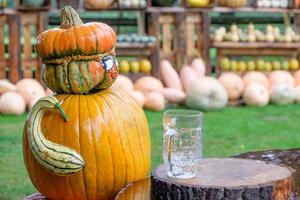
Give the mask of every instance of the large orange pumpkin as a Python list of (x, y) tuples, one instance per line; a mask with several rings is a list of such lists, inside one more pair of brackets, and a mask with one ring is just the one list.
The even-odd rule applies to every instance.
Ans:
[[(29, 114), (29, 119), (25, 127), (23, 141), (23, 147), (25, 164), (30, 177), (34, 185), (43, 195), (52, 200), (100, 200), (113, 199), (118, 192), (126, 185), (131, 182), (143, 179), (148, 176), (150, 167), (150, 139), (148, 125), (143, 110), (131, 96), (117, 87), (113, 87), (100, 92), (88, 95), (69, 95), (61, 94), (54, 97), (45, 97), (37, 102)], [(43, 135), (48, 142), (39, 143), (45, 148), (59, 144), (59, 147), (55, 146), (55, 153), (66, 154), (60, 156), (76, 156), (77, 161), (79, 168), (70, 168), (75, 163), (65, 162), (63, 168), (58, 167), (63, 160), (51, 160), (51, 154), (45, 153), (41, 154), (36, 151), (37, 144)], [(68, 121), (65, 122), (59, 112), (52, 109), (45, 111), (47, 101), (53, 103), (54, 107), (58, 108), (65, 118), (68, 116)], [(34, 130), (39, 130), (39, 127), (42, 133), (37, 134), (38, 138), (33, 136)], [(37, 113), (46, 111), (40, 117)]]
[(67, 6), (61, 10), (61, 28), (54, 28), (41, 33), (36, 40), (35, 50), (40, 57), (45, 65), (43, 67), (43, 81), (50, 89), (58, 93), (63, 93), (86, 94), (93, 90), (99, 90), (107, 88), (114, 82), (118, 74), (118, 68), (115, 56), (116, 35), (113, 29), (109, 26), (103, 23), (98, 22), (94, 22), (83, 24), (78, 14), (69, 6)]

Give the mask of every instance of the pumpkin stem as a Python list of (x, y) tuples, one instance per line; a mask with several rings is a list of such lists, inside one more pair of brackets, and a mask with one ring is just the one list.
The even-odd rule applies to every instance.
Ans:
[(73, 26), (75, 26), (82, 25), (83, 23), (78, 14), (71, 6), (65, 6), (65, 7), (61, 9), (61, 16), (60, 14), (61, 22), (61, 28), (65, 29), (70, 28)]

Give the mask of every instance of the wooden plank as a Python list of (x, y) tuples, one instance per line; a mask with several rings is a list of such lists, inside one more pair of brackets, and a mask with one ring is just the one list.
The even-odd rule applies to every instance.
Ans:
[(9, 41), (10, 41), (8, 49), (9, 53), (9, 58), (8, 65), (9, 69), (10, 77), (11, 82), (16, 83), (20, 78), (20, 50), (19, 46), (20, 42), (19, 40), (20, 32), (20, 24), (19, 15), (17, 14), (13, 14), (8, 16), (9, 34)]
[(272, 43), (258, 42), (219, 42), (214, 42), (213, 44), (212, 42), (212, 47), (219, 48), (241, 49), (249, 49), (253, 48), (253, 49), (258, 48), (262, 48), (279, 49), (298, 49), (300, 48), (300, 44), (298, 41), (297, 43), (293, 42), (289, 43), (275, 42)]
[[(232, 49), (222, 48), (222, 54), (219, 55), (222, 56), (228, 56), (232, 55), (241, 56), (248, 56), (246, 55), (253, 56), (272, 56), (270, 55), (277, 56), (291, 56), (298, 53), (298, 51), (296, 51), (293, 49), (283, 49), (279, 51), (278, 50), (261, 48), (242, 49)], [(219, 50), (221, 50), (220, 47)]]
[(174, 15), (170, 14), (163, 14), (159, 16), (159, 18), (158, 22), (161, 24), (171, 24), (175, 22), (175, 20)]
[(162, 49), (165, 54), (168, 54), (172, 52), (172, 40), (171, 25), (168, 23), (163, 23), (162, 26)]
[(199, 38), (199, 51), (201, 55), (201, 56), (204, 60), (206, 65), (206, 74), (210, 74), (212, 70), (211, 67), (210, 63), (209, 50), (210, 46), (209, 29), (211, 24), (211, 20), (209, 14), (210, 13), (202, 13), (201, 15), (202, 19), (202, 23), (200, 23), (201, 29)]
[(178, 71), (186, 61), (186, 59), (185, 61), (186, 56), (184, 56), (186, 51), (186, 33), (187, 33), (185, 28), (185, 14), (180, 12), (178, 13), (176, 13), (176, 24), (175, 22), (176, 31), (177, 32), (173, 31), (174, 35), (173, 34), (174, 42), (174, 47), (173, 51), (175, 51), (175, 67), (176, 67)]
[(31, 31), (32, 26), (30, 25), (26, 25), (24, 26), (23, 27), (23, 36), (24, 40), (23, 47), (23, 58), (24, 60), (29, 59), (31, 58), (32, 48), (31, 40), (32, 36)]

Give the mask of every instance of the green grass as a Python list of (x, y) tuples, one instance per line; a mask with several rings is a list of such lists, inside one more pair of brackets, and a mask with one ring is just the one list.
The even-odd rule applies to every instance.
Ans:
[[(239, 107), (229, 107), (221, 111), (209, 112), (204, 113), (204, 157), (223, 157), (230, 156), (244, 152), (267, 149), (300, 147), (300, 105), (280, 106), (269, 105), (263, 108)], [(20, 117), (0, 116), (0, 200), (14, 200), (19, 199), (33, 192), (34, 189), (28, 177), (23, 164), (21, 143), (23, 124), (26, 118), (26, 114)], [(162, 162), (162, 139), (163, 135), (162, 122), (163, 112), (157, 112), (145, 111), (148, 119), (151, 131), (152, 141), (152, 168)]]

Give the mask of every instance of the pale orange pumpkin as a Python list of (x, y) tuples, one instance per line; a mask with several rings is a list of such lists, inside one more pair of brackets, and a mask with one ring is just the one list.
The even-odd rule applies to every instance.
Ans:
[(205, 76), (206, 71), (205, 62), (200, 58), (196, 58), (192, 61), (191, 66), (191, 67), (195, 72), (198, 78)]
[(182, 68), (181, 69), (179, 73), (182, 85), (185, 91), (186, 91), (188, 87), (191, 82), (197, 79), (197, 76), (195, 71), (189, 66), (185, 66)]
[(243, 77), (244, 85), (246, 87), (251, 84), (254, 83), (259, 83), (263, 85), (268, 88), (269, 87), (269, 83), (268, 79), (265, 74), (261, 73), (263, 72), (253, 71), (249, 71), (251, 72), (247, 72)]
[(243, 92), (244, 88), (244, 83), (240, 76), (234, 73), (230, 72), (225, 72), (227, 73), (224, 73), (218, 78), (220, 82), (225, 88), (227, 92), (230, 101), (231, 100), (236, 100), (240, 98)]
[(173, 88), (164, 88), (163, 93), (163, 95), (165, 99), (168, 103), (172, 103), (176, 104), (183, 103), (185, 101), (186, 95), (183, 91)]
[(243, 98), (246, 105), (251, 106), (264, 106), (268, 104), (269, 102), (270, 97), (269, 94), (267, 87), (259, 83), (253, 83), (247, 86), (246, 86), (243, 94)]
[(294, 78), (296, 86), (300, 85), (300, 70), (298, 70), (294, 73), (293, 77), (294, 75)]
[(134, 87), (132, 81), (127, 77), (123, 75), (118, 75), (118, 76), (114, 84), (126, 91), (128, 92), (132, 92), (134, 89)]
[(295, 89), (295, 101), (296, 103), (300, 103), (300, 85), (298, 85)]
[(22, 96), (19, 94), (15, 92), (10, 92), (10, 91), (1, 95), (0, 100), (0, 113), (8, 115), (20, 115), (25, 112), (26, 107), (25, 102)]
[(160, 111), (164, 109), (165, 107), (164, 97), (161, 93), (155, 92), (150, 92), (146, 94), (145, 95), (145, 105), (144, 103), (145, 108), (156, 111)]
[(6, 92), (11, 91), (16, 91), (16, 89), (15, 85), (14, 85), (7, 80), (3, 79), (1, 80), (0, 81), (0, 95)]
[(134, 89), (140, 91), (145, 94), (149, 93), (150, 92), (155, 92), (162, 93), (164, 87), (161, 81), (156, 78), (155, 78), (151, 76), (144, 76), (137, 80), (134, 84)]
[(183, 90), (183, 88), (178, 74), (174, 68), (168, 60), (162, 60), (160, 66), (160, 71), (163, 82), (166, 87), (175, 88), (179, 90)]
[(269, 78), (270, 86), (271, 87), (278, 84), (285, 84), (289, 85), (293, 87), (295, 86), (295, 81), (293, 77), (289, 72), (281, 70), (277, 71), (274, 71), (269, 74)]
[[(135, 181), (145, 178), (149, 175), (150, 165), (150, 135), (147, 120), (142, 109), (130, 95), (117, 87), (113, 87), (94, 94), (86, 95), (68, 95), (62, 94), (54, 96), (60, 101), (63, 100), (62, 104), (55, 104), (55, 108), (59, 109), (60, 113), (55, 110), (45, 111), (47, 101), (51, 101), (56, 98), (45, 97), (36, 104), (29, 116), (28, 125), (25, 125), (23, 141), (23, 149), (26, 168), (33, 184), (38, 190), (49, 199), (56, 200), (100, 200), (113, 199), (120, 190), (129, 183)], [(59, 173), (70, 172), (67, 170), (72, 170), (68, 164), (63, 168), (51, 168), (48, 163), (41, 165), (35, 155), (36, 151), (30, 147), (34, 141), (32, 138), (31, 128), (37, 126), (37, 131), (40, 124), (41, 131), (48, 141), (56, 144), (55, 151), (66, 156), (73, 155), (74, 150), (80, 155), (84, 162), (77, 172), (71, 171), (71, 175), (66, 174), (62, 176), (56, 172), (51, 172), (47, 170), (59, 170)], [(40, 109), (45, 113), (32, 123), (35, 110), (41, 105), (45, 105)], [(39, 159), (51, 159), (48, 155), (40, 155)], [(60, 150), (62, 145), (71, 149), (68, 150)], [(63, 121), (62, 114), (66, 120), (68, 115), (68, 121)]]
[(24, 99), (27, 106), (29, 106), (32, 100), (37, 99), (38, 99), (45, 96), (45, 91), (43, 87), (37, 80), (33, 79), (25, 78), (27, 79), (22, 79), (16, 83), (16, 91), (23, 96)]
[(145, 102), (145, 97), (143, 93), (139, 91), (134, 90), (136, 91), (131, 91), (130, 94), (138, 103), (141, 107), (143, 107)]

